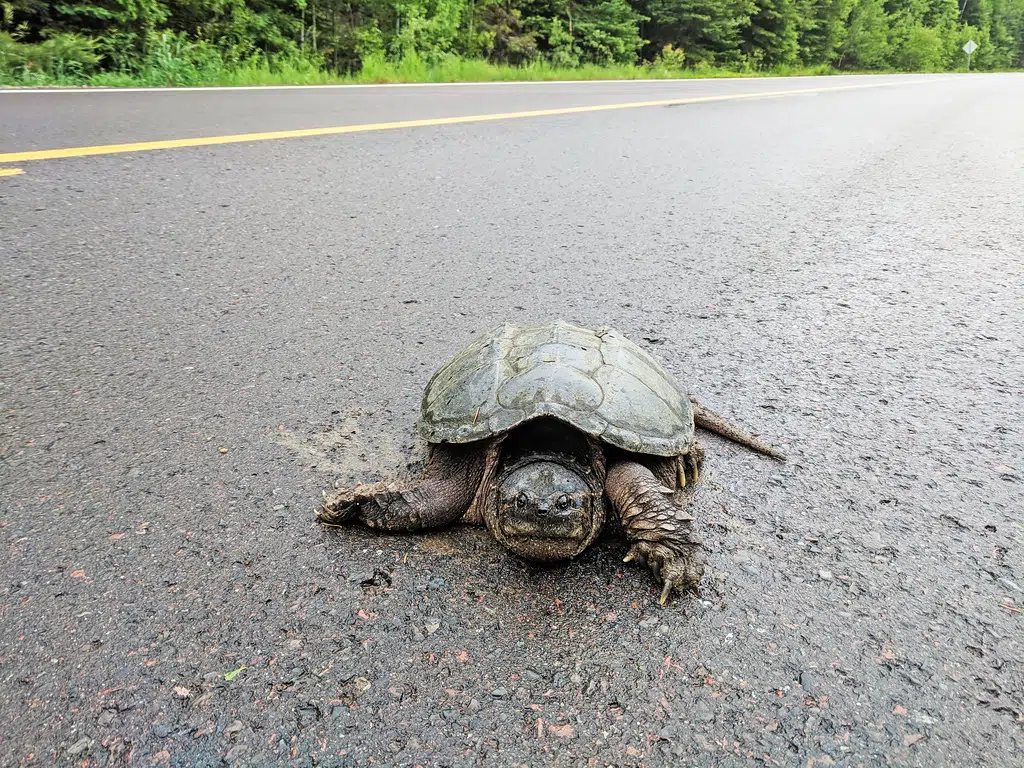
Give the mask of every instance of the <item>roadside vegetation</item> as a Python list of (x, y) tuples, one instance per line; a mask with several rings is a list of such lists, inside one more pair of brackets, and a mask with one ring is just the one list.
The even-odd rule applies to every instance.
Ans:
[(847, 71), (949, 71), (967, 68), (962, 46), (969, 38), (977, 43), (971, 69), (1010, 69), (1024, 67), (1024, 0), (216, 0), (100, 0), (50, 3), (43, 0), (0, 0), (0, 83), (10, 85), (229, 85), (661, 78), (772, 74), (822, 74)]

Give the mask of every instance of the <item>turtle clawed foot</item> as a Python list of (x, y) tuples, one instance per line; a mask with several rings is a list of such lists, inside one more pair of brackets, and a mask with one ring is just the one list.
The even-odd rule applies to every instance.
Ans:
[(662, 584), (662, 589), (659, 599), (661, 605), (666, 605), (673, 592), (682, 593), (698, 585), (703, 575), (705, 565), (702, 545), (698, 542), (689, 542), (670, 545), (643, 541), (635, 542), (625, 557), (624, 562), (636, 562), (647, 565)]
[(323, 503), (317, 514), (318, 522), (329, 525), (340, 525), (357, 520), (362, 505), (371, 500), (373, 495), (371, 486), (360, 485), (353, 488), (340, 489), (330, 493), (325, 493)]

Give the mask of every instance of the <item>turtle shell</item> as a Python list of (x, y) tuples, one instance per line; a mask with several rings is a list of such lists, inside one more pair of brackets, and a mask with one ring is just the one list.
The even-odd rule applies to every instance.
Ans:
[(561, 322), (544, 325), (505, 325), (477, 338), (433, 375), (423, 395), (420, 432), (430, 442), (465, 443), (497, 435), (537, 417), (553, 417), (609, 444), (633, 452), (664, 456), (680, 455), (688, 451), (694, 436), (693, 409), (687, 396), (658, 361), (634, 343), (611, 329), (590, 330)]

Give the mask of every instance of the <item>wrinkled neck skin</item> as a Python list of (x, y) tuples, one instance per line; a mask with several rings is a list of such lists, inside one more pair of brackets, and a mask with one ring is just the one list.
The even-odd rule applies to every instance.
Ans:
[(538, 453), (521, 454), (504, 467), (496, 479), (483, 510), (487, 527), (498, 541), (517, 555), (531, 560), (552, 561), (572, 558), (584, 551), (600, 535), (606, 516), (603, 500), (603, 480), (591, 465), (583, 463), (582, 458), (560, 453)]

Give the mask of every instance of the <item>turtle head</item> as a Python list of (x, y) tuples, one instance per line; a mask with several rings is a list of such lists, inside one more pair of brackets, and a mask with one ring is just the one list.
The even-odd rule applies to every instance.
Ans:
[(490, 504), (486, 505), (485, 517), (488, 527), (497, 540), (516, 554), (532, 560), (556, 560), (574, 557), (592, 543), (602, 528), (605, 515), (601, 488), (595, 481), (592, 471), (567, 458), (550, 456), (534, 456), (521, 461), (506, 469), (499, 477)]

